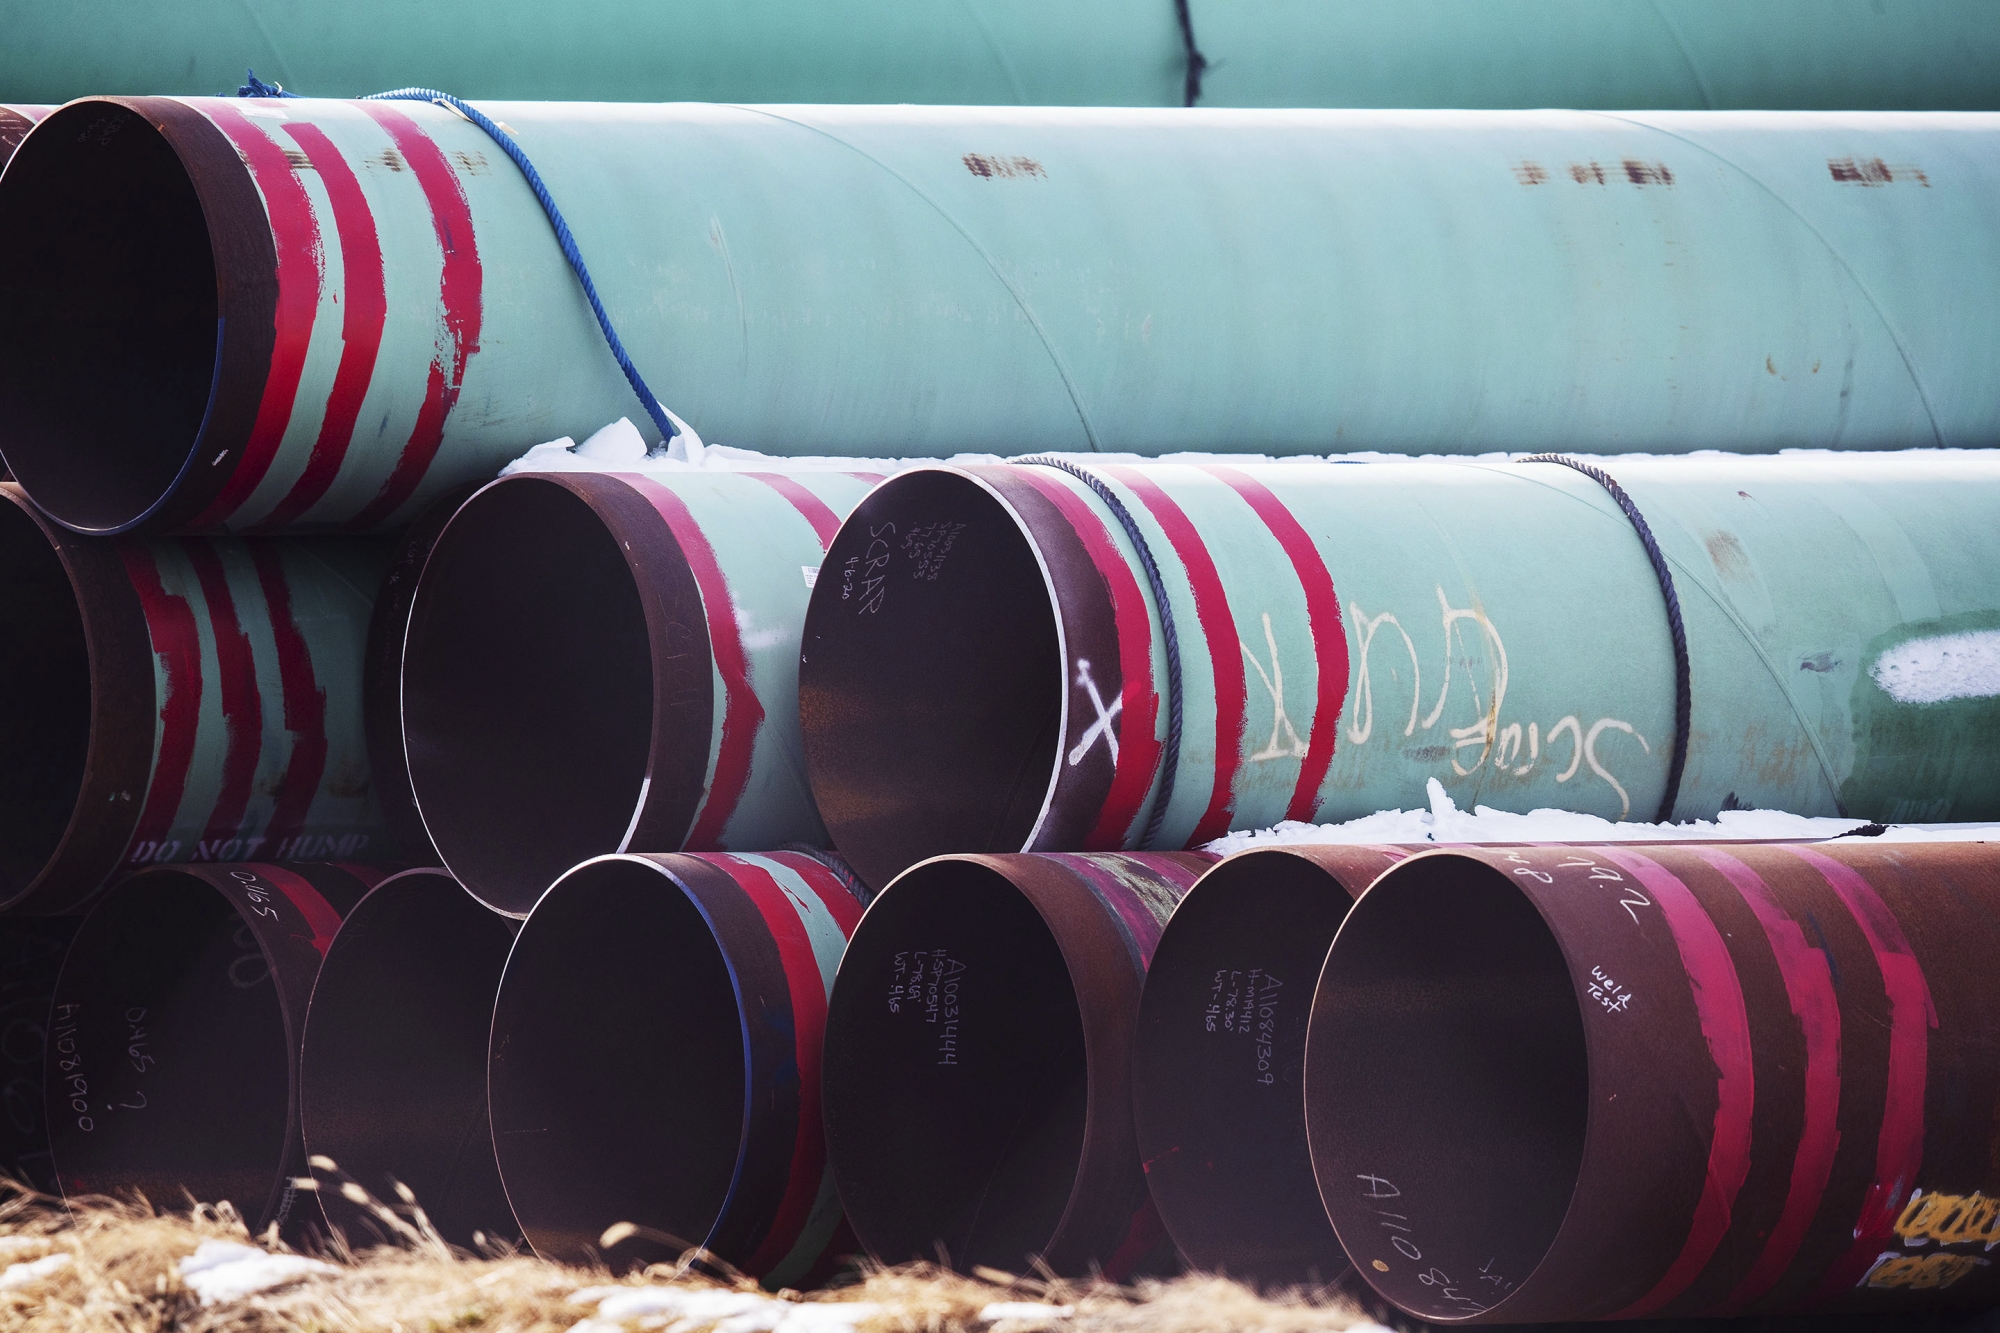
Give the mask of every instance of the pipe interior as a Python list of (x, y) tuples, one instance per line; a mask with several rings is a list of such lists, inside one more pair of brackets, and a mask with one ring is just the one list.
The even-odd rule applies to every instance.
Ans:
[(495, 1141), (506, 1192), (526, 1237), (543, 1256), (579, 1262), (597, 1256), (601, 1234), (614, 1223), (629, 1222), (645, 1229), (609, 1255), (622, 1267), (672, 1259), (688, 1246), (705, 1243), (729, 1199), (747, 1116), (745, 1036), (728, 960), (701, 912), (660, 868), (637, 861), (604, 861), (572, 872), (545, 896), (522, 929), (507, 964), (494, 1013), (489, 1073)]
[(523, 915), (561, 874), (590, 857), (618, 850), (638, 806), (648, 769), (653, 713), (652, 659), (640, 592), (617, 540), (581, 498), (553, 483), (522, 479), (491, 487), (467, 503), (446, 526), (418, 581), (403, 657), (403, 714), (412, 785), (422, 817), (441, 859), (478, 898), (501, 910)]
[(1315, 1185), (1306, 1136), (1302, 1077), (1314, 985), (1351, 899), (1331, 873), (1301, 857), (1278, 850), (1241, 854), (1209, 871), (1178, 905), (1147, 973), (1134, 1058), (1135, 1115), (1151, 1191), (1169, 1233), (1195, 1266), (1267, 1282), (1330, 1282), (1348, 1268)]
[(880, 889), (900, 871), (932, 855), (1023, 850), (1053, 784), (1061, 735), (1063, 670), (1055, 606), (1032, 544), (1005, 505), (969, 478), (943, 472), (916, 472), (881, 485), (839, 530), (810, 600), (801, 672), (801, 716), (814, 795), (833, 840), (864, 880)]
[(91, 736), (91, 676), (89, 655), (78, 598), (57, 553), (39, 524), (18, 504), (0, 501), (0, 609), (0, 730), (0, 886), (0, 903), (25, 891), (54, 857), (80, 797)]
[[(253, 1226), (265, 1210), (282, 1172), (290, 1115), (290, 1051), (276, 983), (250, 927), (218, 890), (190, 876), (156, 873), (113, 891), (84, 922), (68, 956), (57, 988), (55, 1033), (60, 1042), (64, 1005), (76, 1005), (78, 1069), (64, 1070), (62, 1050), (52, 1052), (48, 1090), (53, 1154), (66, 1195), (139, 1192), (162, 1209), (184, 1207), (184, 1192), (203, 1202), (231, 1201)], [(88, 1085), (79, 1111), (72, 1073)]]
[(1468, 1314), (1469, 1309), (1444, 1309), (1419, 1275), (1437, 1268), (1491, 1304), (1502, 1287), (1474, 1280), (1481, 1271), (1518, 1284), (1535, 1268), (1556, 1237), (1575, 1188), (1582, 1159), (1588, 1104), (1587, 1060), (1579, 1004), (1560, 947), (1538, 911), (1502, 872), (1472, 858), (1438, 854), (1411, 860), (1387, 873), (1358, 902), (1339, 931), (1320, 979), (1309, 1036), (1307, 1110), (1318, 1185), (1348, 1254), (1377, 1286), (1435, 1315)]
[(137, 521), (171, 490), (196, 445), (216, 368), (219, 299), (209, 231), (194, 186), (172, 146), (142, 115), (110, 102), (80, 102), (53, 112), (16, 151), (0, 183), (0, 308), (17, 314), (0, 331), (0, 455), (37, 502), (64, 523), (90, 532), (122, 529)]
[(982, 1264), (1018, 1272), (1053, 1239), (1075, 1184), (1084, 1143), (1088, 1086), (1083, 1024), (1070, 974), (1053, 933), (1030, 901), (995, 870), (973, 863), (943, 860), (910, 872), (873, 904), (844, 957), (830, 1006), (824, 1084), (830, 1158), (850, 1223), (864, 1244), (883, 1260), (937, 1259), (940, 1247), (960, 1269)]
[[(470, 1247), (479, 1232), (492, 1239), (517, 1235), (495, 1163), (486, 1102), (486, 1058), (493, 1001), (514, 935), (506, 919), (477, 904), (448, 874), (415, 872), (386, 881), (348, 914), (326, 955), (313, 990), (301, 1063), (301, 1113), (307, 1151), (329, 1157), (380, 1199), (393, 1200), (398, 1181), (409, 1188), (444, 1238)], [(322, 1192), (322, 1205), (356, 1245), (387, 1238), (363, 1211), (342, 1206), (338, 1195)]]

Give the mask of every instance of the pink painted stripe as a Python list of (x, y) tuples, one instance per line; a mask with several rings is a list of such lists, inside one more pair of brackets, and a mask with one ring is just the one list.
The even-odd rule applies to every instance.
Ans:
[(1853, 1227), (1853, 1245), (1829, 1270), (1814, 1297), (1827, 1299), (1844, 1293), (1862, 1281), (1893, 1233), (1893, 1225), (1913, 1188), (1923, 1158), (1924, 1108), (1927, 1086), (1928, 1029), (1937, 1027), (1938, 1020), (1926, 978), (1901, 925), (1874, 887), (1854, 869), (1808, 846), (1786, 845), (1782, 849), (1813, 867), (1845, 905), (1868, 941), (1881, 974), (1890, 1012), (1890, 1024), (1885, 1103), (1877, 1140), (1875, 1175)]
[(1183, 511), (1150, 477), (1134, 468), (1113, 466), (1102, 469), (1138, 496), (1166, 534), (1186, 573), (1213, 669), (1216, 716), (1214, 773), (1209, 804), (1186, 842), (1191, 846), (1203, 844), (1229, 832), (1234, 808), (1234, 782), (1241, 762), (1246, 709), (1246, 680), (1238, 632), (1218, 570), (1205, 543)]
[(311, 202), (283, 148), (225, 99), (206, 99), (201, 108), (236, 146), (249, 164), (266, 208), (277, 257), (277, 300), (274, 321), (275, 339), (263, 394), (245, 451), (217, 497), (189, 525), (198, 529), (224, 524), (264, 479), (274, 461), (290, 422), (317, 314), (322, 282), (320, 233)]
[(372, 379), (386, 322), (386, 291), (383, 255), (371, 209), (351, 166), (320, 127), (305, 122), (287, 122), (283, 128), (303, 148), (328, 193), (342, 253), (342, 352), (319, 432), (305, 470), (276, 507), (258, 525), (274, 530), (291, 524), (325, 496), (337, 476), (352, 442), (355, 425)]
[(885, 475), (872, 472), (856, 472), (847, 472), (845, 475), (874, 484), (878, 484), (887, 479)]
[(775, 852), (764, 854), (798, 873), (839, 927), (843, 935), (850, 939), (860, 923), (862, 906), (826, 867), (813, 858), (796, 852)]
[(304, 829), (325, 772), (329, 749), (325, 723), (326, 696), (316, 679), (310, 646), (298, 624), (280, 549), (268, 542), (252, 542), (251, 551), (275, 639), (284, 726), (292, 741), (283, 782), (277, 793), (266, 837), (276, 843), (298, 836)]
[(159, 701), (160, 732), (144, 803), (126, 854), (145, 843), (158, 841), (171, 829), (183, 798), (196, 747), (203, 689), (199, 630), (194, 613), (186, 598), (168, 593), (160, 576), (151, 546), (134, 543), (120, 547), (127, 575), (142, 605), (153, 653), (165, 675), (164, 698)]
[(1840, 1136), (1837, 1124), (1840, 1096), (1840, 1013), (1826, 954), (1812, 945), (1763, 879), (1742, 861), (1717, 849), (1697, 848), (1693, 851), (1727, 878), (1757, 918), (1772, 949), (1804, 1041), (1803, 1120), (1785, 1201), (1757, 1259), (1732, 1291), (1705, 1315), (1733, 1314), (1772, 1289), (1781, 1280), (1796, 1257), (1820, 1205), (1835, 1162)]
[(257, 872), (279, 889), (302, 915), (311, 931), (310, 942), (324, 958), (341, 924), (341, 916), (308, 880), (292, 871), (278, 865), (262, 864), (256, 867)]
[[(1116, 636), (1119, 647), (1123, 707), (1113, 724), (1120, 741), (1111, 785), (1096, 822), (1082, 842), (1084, 851), (1113, 851), (1125, 847), (1134, 822), (1154, 782), (1164, 748), (1156, 733), (1159, 699), (1152, 680), (1151, 633), (1148, 604), (1134, 574), (1100, 519), (1085, 501), (1063, 481), (1033, 466), (1019, 469), (1019, 474), (1053, 503), (1070, 525), (1111, 592)], [(1073, 696), (1080, 688), (1073, 677), (1064, 683)], [(1079, 669), (1075, 663), (1065, 665), (1066, 671)]]
[(740, 800), (749, 780), (755, 741), (766, 714), (753, 686), (728, 584), (708, 539), (680, 496), (663, 484), (638, 474), (619, 474), (620, 478), (648, 499), (672, 532), (695, 577), (703, 600), (713, 657), (725, 687), (722, 734), (714, 776), (681, 849), (693, 851), (726, 850), (720, 839)]
[(441, 444), (445, 423), (459, 396), (468, 360), (478, 351), (483, 315), (483, 274), (469, 202), (460, 183), (440, 149), (404, 112), (389, 103), (364, 101), (357, 104), (386, 131), (412, 171), (426, 199), (443, 259), (439, 291), (445, 346), (439, 346), (430, 367), (425, 396), (409, 438), (391, 474), (375, 497), (356, 515), (352, 526), (366, 529), (390, 520), (420, 486)]
[(1236, 491), (1263, 522), (1289, 558), (1304, 595), (1317, 671), (1315, 714), (1309, 726), (1307, 748), (1286, 818), (1312, 822), (1318, 807), (1320, 789), (1330, 768), (1338, 735), (1338, 722), (1348, 689), (1349, 665), (1346, 633), (1335, 583), (1313, 540), (1296, 518), (1266, 486), (1241, 471), (1216, 464), (1203, 468)]
[(1753, 1063), (1747, 1012), (1734, 962), (1714, 921), (1682, 881), (1658, 863), (1637, 853), (1602, 847), (1599, 852), (1634, 875), (1651, 894), (1675, 940), (1710, 1057), (1717, 1069), (1717, 1101), (1703, 1190), (1680, 1253), (1649, 1292), (1607, 1318), (1638, 1318), (1655, 1312), (1683, 1293), (1700, 1275), (1729, 1230), (1734, 1203), (1749, 1172), (1755, 1092)]
[(197, 539), (186, 543), (185, 550), (198, 581), (207, 611), (217, 660), (217, 678), (226, 736), (219, 789), (202, 840), (221, 843), (241, 834), (263, 748), (263, 717), (255, 659), (247, 634), (243, 631), (222, 560), (213, 543)]
[(792, 504), (815, 532), (823, 551), (828, 549), (840, 526), (841, 520), (827, 504), (792, 477), (776, 473), (753, 472), (745, 474), (767, 485)]

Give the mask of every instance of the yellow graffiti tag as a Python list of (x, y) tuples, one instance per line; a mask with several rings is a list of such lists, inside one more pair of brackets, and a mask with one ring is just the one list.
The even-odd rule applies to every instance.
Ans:
[(1866, 1287), (1874, 1288), (1934, 1289), (1948, 1287), (1978, 1267), (1986, 1266), (1989, 1261), (1971, 1256), (1938, 1252), (1925, 1255), (1883, 1254), (1867, 1276)]
[(2000, 1243), (2000, 1199), (1977, 1194), (1959, 1195), (1919, 1191), (1913, 1195), (1895, 1223), (1894, 1232), (1905, 1244), (1935, 1243), (1945, 1246), (1967, 1243), (1981, 1243), (1989, 1250)]

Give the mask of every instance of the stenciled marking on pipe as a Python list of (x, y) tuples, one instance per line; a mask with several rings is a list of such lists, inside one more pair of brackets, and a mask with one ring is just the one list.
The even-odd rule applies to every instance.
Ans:
[(167, 591), (158, 569), (156, 547), (136, 544), (121, 549), (123, 565), (142, 606), (156, 663), (155, 678), (161, 690), (153, 758), (146, 796), (125, 855), (130, 864), (175, 860), (181, 849), (177, 841), (160, 844), (172, 828), (185, 791), (196, 748), (203, 690), (200, 638), (193, 609), (184, 597)]

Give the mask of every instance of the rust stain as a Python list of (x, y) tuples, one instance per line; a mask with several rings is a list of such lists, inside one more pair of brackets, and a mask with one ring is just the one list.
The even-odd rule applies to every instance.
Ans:
[(1598, 163), (1593, 161), (1588, 163), (1571, 163), (1568, 168), (1569, 174), (1573, 181), (1580, 184), (1596, 183), (1601, 185), (1606, 183), (1606, 173)]
[(961, 158), (970, 173), (980, 178), (1046, 178), (1047, 173), (1041, 164), (1033, 158), (1022, 156), (992, 155), (969, 153)]
[(288, 147), (282, 150), (290, 168), (295, 172), (314, 169), (310, 160), (302, 150)]
[(380, 152), (367, 157), (364, 162), (369, 165), (378, 165), (393, 172), (401, 172), (406, 170), (406, 164), (398, 152), (393, 148), (385, 148)]
[(1633, 159), (1624, 159), (1621, 164), (1629, 183), (1640, 186), (1656, 185), (1670, 187), (1674, 184), (1673, 174), (1664, 163), (1647, 164)]
[(1768, 373), (1774, 376), (1778, 373), (1776, 370), (1772, 357), (1766, 356), (1765, 366)]
[(1711, 531), (1704, 537), (1704, 545), (1717, 571), (1726, 578), (1748, 579), (1754, 576), (1752, 562), (1737, 537), (1732, 533), (1724, 531)]
[(1890, 165), (1879, 157), (1863, 159), (1848, 157), (1828, 160), (1828, 167), (1832, 179), (1836, 182), (1876, 188), (1899, 182), (1914, 182), (1926, 189), (1931, 187), (1925, 172), (1913, 165)]
[(454, 151), (449, 155), (464, 175), (477, 176), (488, 174), (491, 168), (483, 152)]
[(1537, 163), (1530, 160), (1522, 160), (1512, 171), (1521, 185), (1531, 186), (1545, 183), (1550, 179), (1547, 170)]

